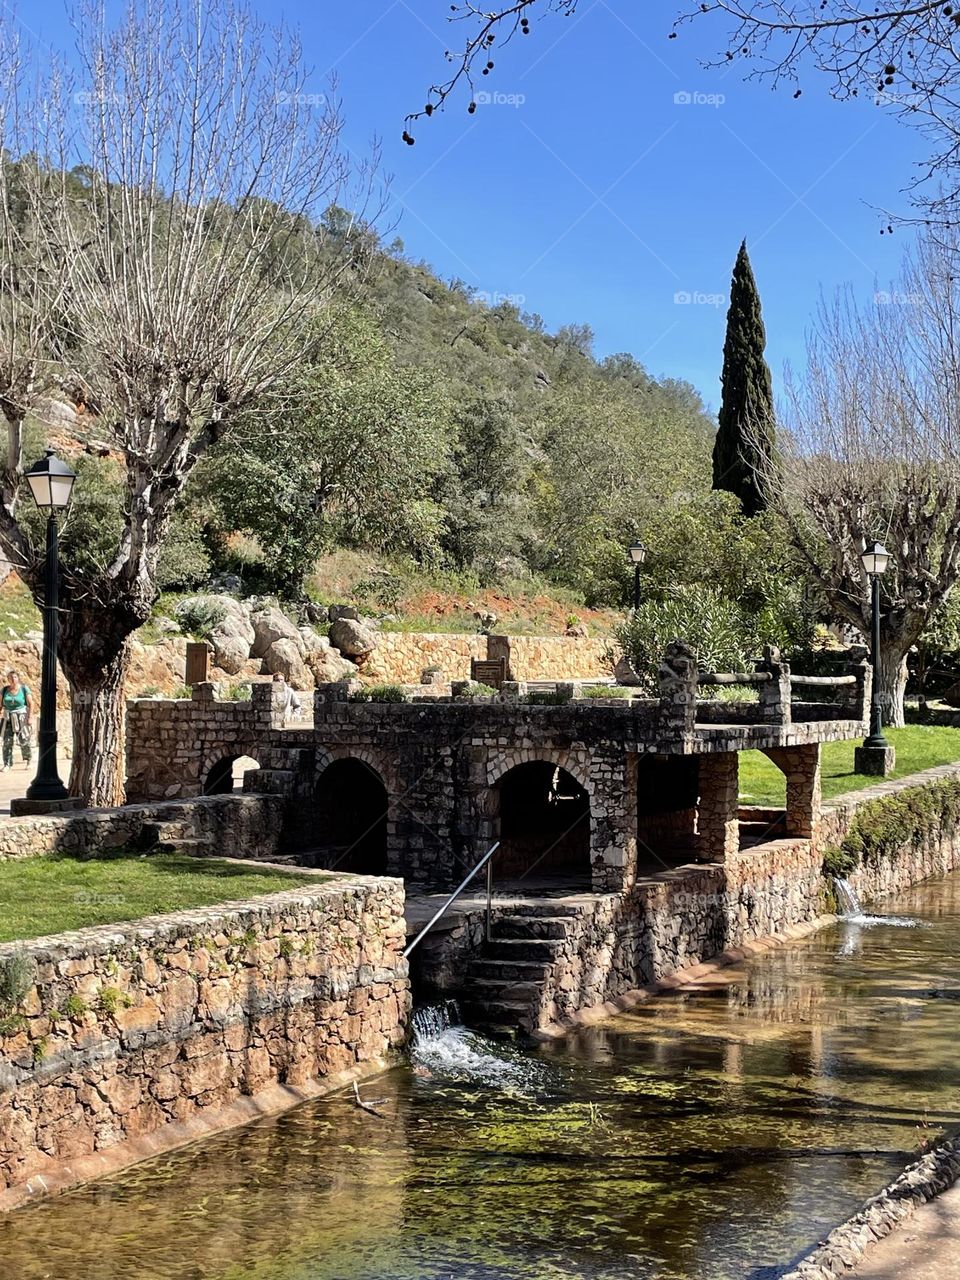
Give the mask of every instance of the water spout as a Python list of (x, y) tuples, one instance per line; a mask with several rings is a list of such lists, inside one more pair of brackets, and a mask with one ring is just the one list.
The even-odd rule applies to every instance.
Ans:
[(424, 1080), (456, 1081), (483, 1084), (517, 1093), (526, 1085), (533, 1085), (542, 1079), (545, 1068), (527, 1056), (507, 1046), (495, 1043), (462, 1025), (460, 1011), (456, 1001), (449, 1000), (439, 1005), (425, 1006), (415, 1010), (412, 1018), (413, 1038), (411, 1057), (415, 1075)]
[(866, 913), (857, 893), (849, 881), (841, 877), (834, 877), (833, 881), (835, 897), (840, 908), (839, 914), (842, 921), (847, 924), (868, 927), (880, 925), (895, 927), (918, 927), (919, 921), (908, 917), (873, 915)]

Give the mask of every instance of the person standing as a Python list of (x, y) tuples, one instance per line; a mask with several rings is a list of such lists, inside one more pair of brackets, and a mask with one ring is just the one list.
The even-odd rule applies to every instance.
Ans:
[(3, 770), (13, 769), (14, 738), (19, 742), (23, 761), (28, 765), (31, 760), (31, 737), (34, 706), (31, 688), (22, 683), (16, 669), (7, 672), (7, 682), (0, 697), (2, 704), (3, 734), (2, 738)]

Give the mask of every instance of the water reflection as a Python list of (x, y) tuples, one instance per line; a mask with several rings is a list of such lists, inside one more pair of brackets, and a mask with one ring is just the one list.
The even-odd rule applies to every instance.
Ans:
[(902, 894), (890, 909), (922, 920), (924, 928), (862, 928), (850, 950), (846, 924), (578, 1035), (529, 1057), (497, 1053), (506, 1070), (472, 1071), (470, 1063), (486, 1046), (468, 1037), (447, 1064), (435, 1056), (365, 1086), (380, 1115), (358, 1110), (349, 1094), (311, 1104), (10, 1217), (0, 1225), (0, 1275), (9, 1280), (407, 1280), (582, 1277), (586, 1280), (770, 1280), (892, 1174), (933, 1128), (960, 1122), (954, 1048), (960, 1026), (960, 993), (953, 942), (960, 914), (960, 876)]

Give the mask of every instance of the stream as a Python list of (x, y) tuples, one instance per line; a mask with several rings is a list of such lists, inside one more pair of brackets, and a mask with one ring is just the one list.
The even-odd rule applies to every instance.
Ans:
[(443, 1018), (422, 1020), (410, 1062), (360, 1086), (373, 1114), (344, 1092), (192, 1146), (0, 1220), (0, 1277), (4, 1280), (481, 1280), (580, 1278), (587, 1280), (774, 1280), (900, 1170), (924, 1142), (960, 1124), (960, 968), (960, 872), (884, 901), (877, 916), (854, 914), (808, 939), (764, 954), (699, 986), (654, 998), (636, 1010), (537, 1050), (495, 1044)]

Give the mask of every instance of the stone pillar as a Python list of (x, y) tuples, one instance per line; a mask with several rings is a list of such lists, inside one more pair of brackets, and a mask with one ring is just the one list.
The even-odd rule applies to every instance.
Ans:
[(786, 776), (786, 835), (816, 840), (819, 828), (821, 805), (820, 743), (769, 749), (765, 752)]
[(738, 752), (721, 752), (701, 755), (699, 762), (700, 790), (698, 816), (699, 849), (698, 860), (704, 862), (724, 862), (726, 858), (739, 850), (739, 779)]
[(623, 754), (597, 751), (591, 761), (590, 826), (590, 852), (592, 871), (592, 887), (595, 892), (617, 892), (629, 886), (636, 877), (637, 843), (637, 757), (635, 753)]
[(758, 686), (761, 721), (768, 724), (788, 725), (792, 723), (790, 669), (788, 664), (781, 661), (779, 649), (774, 646), (767, 646), (764, 651), (763, 661), (757, 664), (757, 672), (768, 674), (772, 678)]
[(682, 742), (684, 738), (692, 734), (695, 727), (698, 673), (696, 661), (692, 651), (677, 640), (666, 647), (658, 674), (660, 693), (658, 737), (663, 744)]

